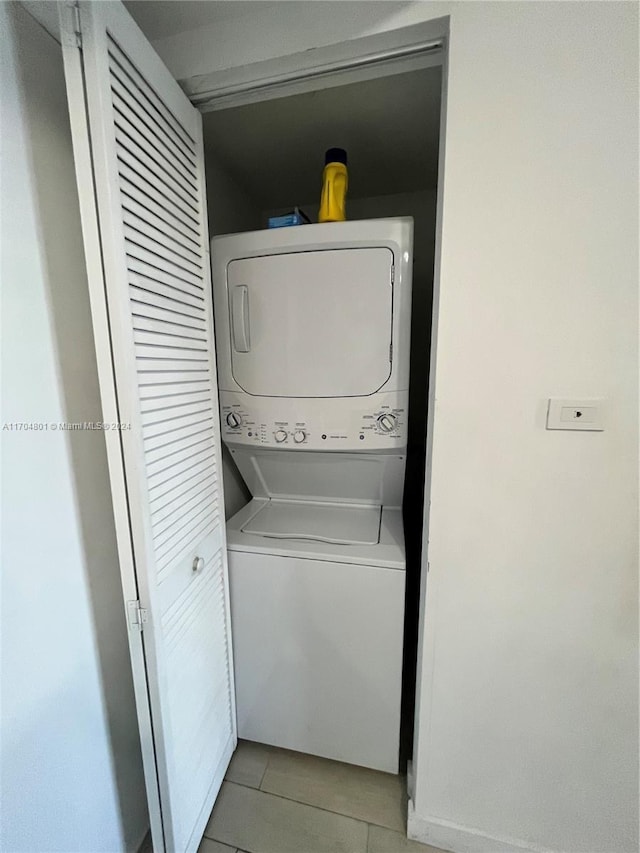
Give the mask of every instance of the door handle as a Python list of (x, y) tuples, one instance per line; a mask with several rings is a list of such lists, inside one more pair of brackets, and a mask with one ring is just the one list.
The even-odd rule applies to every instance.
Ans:
[(202, 570), (204, 566), (205, 562), (204, 558), (196, 556), (193, 561), (192, 565), (192, 569), (194, 573), (196, 573)]
[(248, 286), (237, 286), (233, 288), (232, 297), (232, 328), (234, 349), (238, 352), (250, 352), (250, 346), (248, 306)]

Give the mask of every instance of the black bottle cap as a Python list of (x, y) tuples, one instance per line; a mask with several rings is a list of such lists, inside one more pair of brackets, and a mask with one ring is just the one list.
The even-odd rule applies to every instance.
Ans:
[(325, 153), (325, 165), (334, 162), (343, 163), (346, 167), (347, 163), (347, 153), (345, 149), (339, 148), (329, 148)]

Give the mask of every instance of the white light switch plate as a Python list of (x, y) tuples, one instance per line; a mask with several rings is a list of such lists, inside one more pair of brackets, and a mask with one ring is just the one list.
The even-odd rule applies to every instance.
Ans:
[(556, 430), (604, 431), (604, 410), (605, 400), (601, 398), (595, 399), (549, 399), (547, 419), (547, 429)]

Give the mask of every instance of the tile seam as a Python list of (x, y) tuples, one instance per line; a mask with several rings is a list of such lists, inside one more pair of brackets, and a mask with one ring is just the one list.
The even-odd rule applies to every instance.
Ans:
[[(401, 834), (406, 834), (406, 828), (399, 829), (383, 824), (376, 823), (372, 821), (339, 812), (317, 805), (300, 801), (293, 798), (282, 795), (276, 793), (229, 780), (224, 779), (225, 782), (256, 792), (269, 795), (282, 800), (315, 809), (324, 812), (349, 819), (362, 824), (375, 826), (384, 829)], [(219, 839), (215, 839), (210, 836), (205, 837), (224, 843)]]

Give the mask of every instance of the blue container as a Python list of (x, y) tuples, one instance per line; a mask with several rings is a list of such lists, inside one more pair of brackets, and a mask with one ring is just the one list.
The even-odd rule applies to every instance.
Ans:
[(295, 226), (309, 223), (309, 218), (297, 207), (290, 213), (285, 215), (270, 217), (268, 220), (268, 228), (274, 228)]

